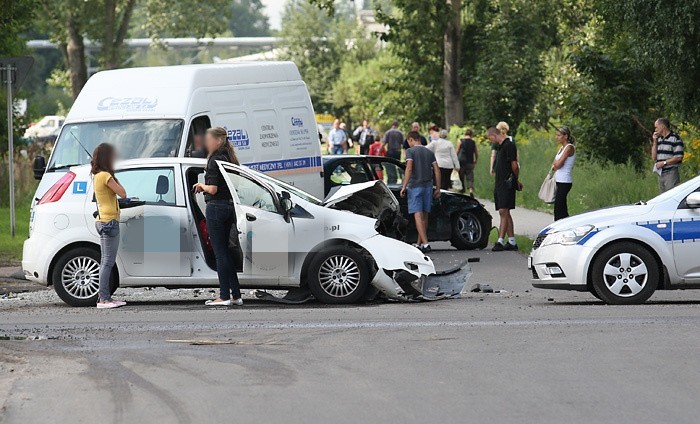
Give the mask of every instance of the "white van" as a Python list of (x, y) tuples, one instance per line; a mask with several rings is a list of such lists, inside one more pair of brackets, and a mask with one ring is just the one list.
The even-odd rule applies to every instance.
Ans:
[(256, 62), (251, 63), (171, 66), (122, 69), (99, 72), (89, 79), (70, 111), (47, 164), (43, 157), (36, 158), (34, 165), (34, 177), (41, 180), (35, 198), (39, 198), (73, 166), (89, 163), (92, 151), (99, 143), (108, 142), (115, 145), (122, 159), (169, 157), (188, 157), (193, 151), (194, 134), (203, 134), (207, 128), (218, 126), (226, 128), (242, 164), (275, 177), (319, 197), (323, 197), (323, 178), (319, 144), (313, 107), (306, 87), (295, 64), (288, 62)]

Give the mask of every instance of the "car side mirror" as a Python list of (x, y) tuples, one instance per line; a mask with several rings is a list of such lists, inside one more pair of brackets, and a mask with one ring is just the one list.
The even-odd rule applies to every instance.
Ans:
[(280, 201), (283, 213), (288, 223), (291, 217), (290, 213), (294, 206), (294, 205), (291, 199), (290, 193), (286, 191), (282, 191), (280, 194)]
[(700, 208), (700, 192), (693, 192), (686, 197), (686, 204), (689, 208), (696, 209)]
[(46, 161), (45, 157), (41, 156), (36, 156), (34, 159), (33, 164), (33, 168), (34, 178), (37, 180), (41, 180), (46, 169)]

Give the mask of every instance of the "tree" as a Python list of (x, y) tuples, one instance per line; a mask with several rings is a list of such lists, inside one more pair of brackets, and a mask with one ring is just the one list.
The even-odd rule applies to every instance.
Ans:
[(656, 92), (663, 93), (662, 100), (663, 104), (680, 119), (685, 119), (700, 123), (700, 42), (700, 32), (697, 25), (700, 20), (700, 0), (596, 0), (596, 7), (603, 18), (604, 26), (604, 38), (608, 43), (623, 42), (629, 47), (624, 53), (630, 64), (641, 72), (650, 71)]
[(280, 34), (283, 40), (280, 47), (282, 52), (281, 59), (290, 60), (296, 63), (304, 80), (307, 84), (314, 107), (320, 112), (330, 112), (340, 116), (345, 110), (334, 108), (334, 93), (332, 87), (338, 76), (344, 63), (349, 62), (357, 65), (373, 56), (375, 40), (367, 40), (354, 19), (354, 10), (348, 7), (334, 8), (331, 15), (304, 0), (290, 0), (286, 5), (282, 18), (282, 26)]
[(444, 41), (443, 82), (445, 117), (445, 125), (448, 129), (453, 125), (463, 126), (464, 118), (464, 95), (460, 72), (461, 67), (462, 15), (462, 0), (446, 0), (449, 17), (445, 26)]
[(73, 0), (39, 0), (43, 6), (44, 28), (60, 46), (69, 75), (71, 90), (75, 99), (87, 80), (88, 76), (85, 53), (84, 37), (99, 42), (101, 47), (98, 56), (99, 65), (104, 69), (113, 69), (121, 66), (124, 54), (124, 42), (131, 30), (132, 19), (135, 9), (145, 15), (145, 31), (154, 39), (167, 36), (193, 36), (197, 37), (214, 36), (224, 31), (227, 25), (228, 0), (210, 0), (206, 2), (191, 0), (170, 1), (166, 0), (99, 0), (95, 1)]
[(229, 28), (233, 35), (237, 37), (257, 37), (270, 35), (270, 29), (268, 17), (264, 12), (264, 7), (261, 0), (231, 0), (231, 18), (229, 22)]

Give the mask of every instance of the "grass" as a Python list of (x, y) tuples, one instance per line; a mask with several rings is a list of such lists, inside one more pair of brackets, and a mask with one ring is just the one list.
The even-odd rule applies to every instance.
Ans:
[[(571, 215), (614, 205), (634, 203), (640, 200), (648, 200), (658, 194), (656, 176), (650, 172), (646, 173), (638, 173), (631, 164), (614, 165), (588, 161), (580, 155), (576, 159), (573, 175), (573, 186), (568, 198), (569, 211)], [(520, 179), (525, 189), (518, 194), (517, 202), (518, 206), (553, 213), (552, 205), (543, 203), (538, 197), (539, 188), (550, 168), (557, 149), (553, 142), (544, 135), (536, 135), (529, 140), (517, 142), (521, 167)], [(493, 198), (493, 178), (489, 173), (490, 145), (479, 145), (479, 159), (475, 173), (475, 187), (477, 196), (489, 199)]]
[(9, 208), (0, 208), (0, 266), (13, 265), (17, 264), (21, 260), (22, 252), (22, 247), (24, 240), (28, 237), (29, 215), (29, 202), (23, 202), (23, 204), (16, 205), (16, 233), (13, 239), (10, 234), (10, 212)]

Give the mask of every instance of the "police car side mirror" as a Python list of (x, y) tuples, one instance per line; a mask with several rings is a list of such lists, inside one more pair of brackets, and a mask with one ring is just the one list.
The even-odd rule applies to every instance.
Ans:
[(700, 208), (700, 192), (697, 192), (697, 191), (690, 194), (686, 197), (686, 205), (690, 208), (695, 209)]

